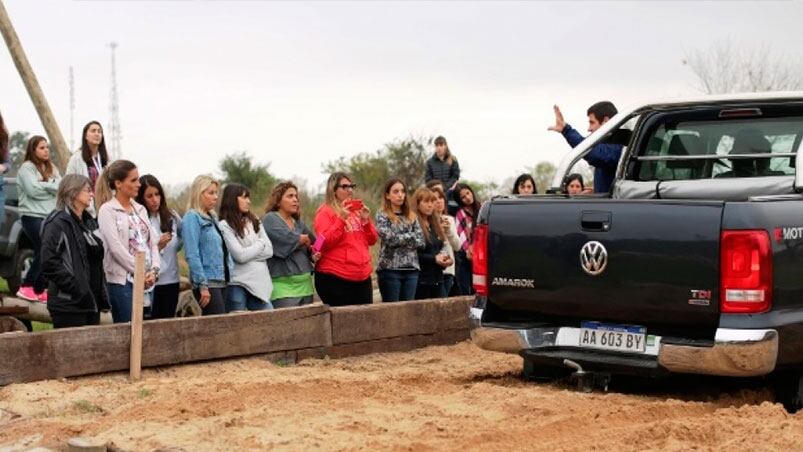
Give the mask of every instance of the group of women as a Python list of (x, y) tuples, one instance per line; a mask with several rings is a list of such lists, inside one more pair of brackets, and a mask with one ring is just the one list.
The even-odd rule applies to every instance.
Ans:
[[(302, 305), (312, 302), (313, 288), (312, 269), (321, 253), (312, 251), (315, 236), (300, 219), (297, 187), (285, 181), (273, 189), (265, 217), (260, 221), (252, 211), (248, 188), (238, 184), (229, 184), (223, 189), (218, 216), (216, 212), (221, 184), (211, 176), (201, 175), (192, 182), (189, 209), (183, 218), (168, 208), (164, 191), (157, 178), (151, 175), (140, 176), (135, 163), (125, 160), (109, 161), (101, 125), (93, 120), (83, 128), (81, 149), (71, 157), (63, 178), (52, 161), (47, 140), (40, 136), (31, 137), (17, 175), (21, 223), (34, 251), (33, 261), (17, 294), (26, 300), (46, 302), (55, 328), (99, 324), (101, 311), (110, 310), (114, 322), (128, 322), (131, 318), (136, 254), (143, 253), (145, 263), (144, 305), (149, 318), (175, 317), (179, 298), (179, 251), (184, 250), (194, 294), (204, 315)], [(8, 134), (0, 116), (0, 157), (8, 158)], [(0, 174), (5, 173), (6, 164), (0, 164)]]
[[(329, 305), (369, 304), (373, 301), (371, 245), (381, 242), (376, 271), (381, 296), (384, 302), (430, 298), (472, 293), (471, 272), (473, 229), (481, 205), (471, 187), (459, 182), (460, 168), (444, 137), (435, 139), (435, 153), (427, 162), (426, 183), (411, 194), (403, 181), (395, 178), (386, 182), (380, 209), (373, 218), (368, 207), (353, 196), (357, 186), (347, 173), (334, 173), (328, 178), (324, 202), (315, 212), (314, 231), (301, 221), (298, 188), (289, 181), (276, 185), (260, 221), (253, 211), (248, 188), (235, 182), (224, 186), (208, 174), (196, 177), (191, 186), (189, 206), (183, 218), (168, 208), (164, 191), (156, 176), (139, 174), (135, 163), (125, 160), (109, 161), (101, 125), (93, 120), (83, 128), (81, 148), (70, 158), (64, 178), (52, 162), (47, 140), (41, 136), (30, 137), (17, 177), (22, 226), (34, 249), (34, 260), (17, 295), (28, 300), (46, 302), (56, 328), (97, 324), (102, 310), (111, 310), (114, 322), (130, 322), (136, 254), (143, 253), (145, 260), (145, 307), (149, 318), (174, 317), (179, 299), (179, 252), (183, 249), (194, 295), (204, 315), (305, 305), (311, 303), (314, 290)], [(7, 169), (8, 135), (0, 117), (0, 171)], [(517, 179), (513, 192), (534, 193), (534, 180), (529, 176)]]

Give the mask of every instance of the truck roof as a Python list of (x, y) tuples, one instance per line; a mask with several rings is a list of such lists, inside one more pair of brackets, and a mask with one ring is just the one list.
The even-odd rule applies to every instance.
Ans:
[(640, 104), (633, 107), (630, 111), (646, 108), (661, 108), (678, 106), (697, 105), (725, 104), (763, 100), (778, 101), (788, 100), (803, 101), (803, 91), (776, 91), (772, 92), (746, 93), (719, 94), (717, 95), (705, 95), (671, 99), (658, 99)]

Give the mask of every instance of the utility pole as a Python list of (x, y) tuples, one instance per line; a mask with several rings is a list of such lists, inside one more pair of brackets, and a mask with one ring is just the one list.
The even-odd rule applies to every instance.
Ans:
[(110, 120), (109, 131), (111, 148), (110, 151), (110, 159), (115, 160), (121, 158), (122, 153), (121, 144), (122, 137), (119, 114), (119, 109), (117, 85), (116, 74), (116, 64), (115, 53), (117, 46), (116, 42), (110, 42), (111, 54), (111, 81), (110, 104)]
[(0, 32), (3, 36), (12, 58), (49, 138), (51, 148), (55, 150), (60, 169), (63, 174), (70, 157), (70, 153), (60, 129), (28, 60), (17, 35), (14, 29), (2, 0), (0, 0)]

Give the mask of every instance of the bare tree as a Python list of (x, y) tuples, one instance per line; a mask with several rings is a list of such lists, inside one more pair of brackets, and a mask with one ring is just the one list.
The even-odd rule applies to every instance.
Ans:
[(801, 76), (801, 59), (774, 55), (768, 45), (748, 47), (735, 44), (730, 40), (716, 42), (706, 49), (689, 51), (682, 61), (697, 77), (698, 89), (707, 94), (717, 94), (739, 92), (753, 92), (795, 90), (803, 87), (803, 76)]

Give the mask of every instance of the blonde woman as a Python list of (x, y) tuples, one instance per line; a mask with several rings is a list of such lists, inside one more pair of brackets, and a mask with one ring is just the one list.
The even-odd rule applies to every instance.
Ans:
[(329, 177), (325, 196), (325, 203), (319, 207), (315, 215), (314, 226), (318, 237), (314, 248), (322, 254), (316, 265), (315, 287), (323, 302), (331, 306), (335, 306), (372, 303), (371, 262), (369, 247), (376, 243), (378, 236), (377, 231), (370, 218), (370, 211), (360, 200), (352, 198), (356, 185), (346, 173), (336, 172)]
[(185, 255), (190, 271), (190, 279), (195, 297), (199, 302), (203, 315), (226, 314), (225, 290), (229, 277), (229, 256), (219, 227), (214, 209), (218, 199), (220, 183), (209, 175), (200, 175), (192, 182), (189, 206), (181, 224)]
[(420, 187), (414, 194), (413, 199), (416, 212), (424, 237), (424, 246), (418, 249), (418, 257), (420, 269), (416, 294), (416, 299), (442, 298), (446, 296), (443, 280), (443, 271), (453, 263), (444, 245), (445, 236), (440, 220), (440, 216), (436, 211), (436, 204), (437, 198), (434, 192), (428, 188)]
[(409, 207), (406, 188), (402, 180), (394, 177), (386, 183), (384, 188), (382, 210), (376, 214), (376, 225), (381, 242), (377, 267), (378, 283), (383, 302), (387, 302), (413, 300), (415, 296), (420, 268), (417, 253), (417, 249), (424, 246), (424, 237), (414, 211)]

